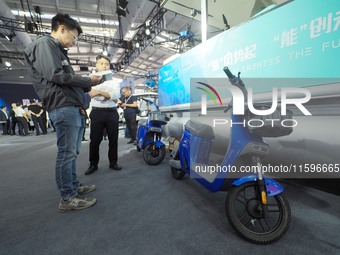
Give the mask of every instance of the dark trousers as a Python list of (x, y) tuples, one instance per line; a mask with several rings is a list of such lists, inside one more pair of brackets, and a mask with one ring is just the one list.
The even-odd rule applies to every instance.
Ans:
[(109, 142), (108, 158), (111, 165), (116, 164), (118, 159), (118, 140), (119, 116), (116, 110), (108, 109), (102, 110), (98, 110), (92, 109), (90, 116), (91, 121), (90, 128), (90, 143), (89, 160), (91, 165), (97, 165), (99, 161), (99, 147), (101, 142), (103, 138), (103, 133), (105, 127), (106, 129)]
[(129, 114), (131, 115), (124, 116), (126, 121), (126, 125), (130, 134), (131, 140), (136, 140), (137, 125), (136, 118), (136, 114)]
[(12, 132), (10, 133), (14, 135), (16, 132), (15, 128), (16, 129), (17, 122), (17, 118), (16, 117), (12, 117), (11, 124), (11, 128)]
[(10, 120), (9, 119), (5, 121), (7, 122), (2, 123), (3, 131), (3, 133), (1, 134), (5, 135), (10, 134)]
[(22, 135), (28, 135), (29, 131), (28, 133), (28, 125), (27, 120), (23, 117), (17, 117), (17, 120), (19, 128), (19, 134)]
[(40, 134), (39, 125), (42, 131), (44, 135), (45, 134), (47, 133), (47, 129), (45, 124), (44, 126), (41, 116), (39, 117), (32, 115), (32, 120), (34, 124), (34, 126), (36, 130), (36, 134)]

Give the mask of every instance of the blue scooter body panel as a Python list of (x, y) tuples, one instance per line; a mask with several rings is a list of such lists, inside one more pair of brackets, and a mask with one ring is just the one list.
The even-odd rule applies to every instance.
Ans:
[[(276, 181), (270, 178), (268, 178), (264, 177), (263, 179), (266, 187), (267, 196), (274, 196), (283, 192), (284, 191), (284, 187)], [(232, 185), (239, 186), (245, 183), (249, 182), (253, 182), (257, 181), (257, 176), (255, 175), (249, 175), (241, 178), (237, 179), (232, 182)]]
[[(157, 124), (147, 121), (145, 125), (139, 125), (137, 131), (137, 140), (139, 148), (141, 148), (143, 151), (147, 145), (154, 142), (153, 136), (153, 132), (148, 130), (152, 127), (161, 128), (162, 128), (162, 126), (158, 124)], [(164, 146), (164, 143), (160, 141), (156, 141), (156, 144), (157, 148)], [(148, 136), (148, 133), (150, 133), (150, 136)]]
[[(248, 128), (244, 128), (244, 121), (243, 116), (232, 115), (232, 120), (233, 126), (231, 134), (231, 142), (229, 146), (228, 152), (222, 162), (221, 166), (230, 166), (234, 165), (245, 146), (251, 142), (262, 143), (264, 144), (262, 137), (255, 136), (251, 134)], [(216, 177), (212, 182), (205, 179), (194, 171), (190, 170), (191, 161), (192, 157), (190, 157), (190, 141), (191, 135), (188, 130), (184, 130), (183, 136), (179, 146), (179, 157), (181, 161), (181, 166), (184, 171), (201, 184), (211, 191), (214, 192), (221, 190), (221, 187), (228, 175), (228, 173), (223, 171), (219, 172)], [(209, 162), (204, 162), (207, 164)]]
[(144, 149), (143, 145), (144, 141), (145, 134), (147, 129), (147, 126), (145, 125), (139, 125), (137, 131), (137, 141), (139, 148)]
[[(162, 142), (163, 141), (158, 140), (156, 142), (156, 148), (160, 148), (161, 147), (166, 145)], [(150, 144), (154, 143), (154, 140), (150, 140), (145, 142), (145, 147)]]

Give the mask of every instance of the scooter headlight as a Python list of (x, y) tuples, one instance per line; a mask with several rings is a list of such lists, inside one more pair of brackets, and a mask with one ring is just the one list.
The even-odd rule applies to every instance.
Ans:
[(149, 131), (154, 132), (162, 133), (162, 129), (157, 127), (151, 127), (150, 126)]

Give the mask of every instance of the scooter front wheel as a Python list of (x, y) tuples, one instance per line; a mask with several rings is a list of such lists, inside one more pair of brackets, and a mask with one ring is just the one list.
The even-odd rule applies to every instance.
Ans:
[(278, 240), (286, 233), (289, 227), (291, 219), (291, 213), (289, 203), (282, 194), (271, 197), (267, 196), (267, 203), (263, 205), (259, 196), (258, 186), (256, 182), (249, 182), (233, 188), (227, 194), (225, 206), (227, 218), (232, 226), (236, 231), (239, 234), (245, 239), (254, 243), (261, 244), (267, 244)]
[(173, 178), (177, 179), (178, 180), (182, 179), (185, 175), (185, 173), (182, 169), (178, 169), (174, 167), (171, 167), (171, 171)]
[(166, 146), (162, 146), (158, 148), (157, 148), (154, 143), (150, 143), (152, 144), (147, 145), (144, 150), (143, 157), (145, 162), (150, 165), (156, 165), (162, 162), (165, 157), (166, 152), (165, 147)]

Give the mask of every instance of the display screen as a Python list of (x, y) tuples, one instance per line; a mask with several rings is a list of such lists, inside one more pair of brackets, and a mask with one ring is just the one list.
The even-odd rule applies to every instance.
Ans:
[[(296, 0), (277, 8), (272, 9), (266, 13), (247, 22), (222, 33), (197, 46), (160, 68), (159, 73), (159, 106), (172, 106), (180, 104), (186, 104), (192, 102), (190, 94), (190, 78), (226, 78), (222, 67), (227, 66), (235, 73), (241, 72), (242, 78), (302, 78), (310, 83), (300, 84), (301, 87), (319, 85), (314, 83), (312, 78), (334, 78), (333, 83), (338, 82), (340, 77), (340, 40), (339, 36), (340, 28), (340, 8), (336, 1), (328, 0), (323, 1), (315, 0)], [(269, 83), (258, 86), (247, 84), (255, 93), (271, 92), (273, 85)], [(303, 9), (303, 15), (300, 14)]]

